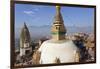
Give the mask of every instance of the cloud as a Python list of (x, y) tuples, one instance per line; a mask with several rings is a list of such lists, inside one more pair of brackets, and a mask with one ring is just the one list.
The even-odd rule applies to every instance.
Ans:
[(35, 13), (36, 12), (30, 11), (24, 11), (25, 14), (31, 15)]

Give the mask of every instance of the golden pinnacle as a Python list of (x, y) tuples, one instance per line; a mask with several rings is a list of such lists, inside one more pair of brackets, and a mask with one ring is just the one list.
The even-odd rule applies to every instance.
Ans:
[(60, 10), (60, 5), (59, 7), (57, 4), (56, 9)]

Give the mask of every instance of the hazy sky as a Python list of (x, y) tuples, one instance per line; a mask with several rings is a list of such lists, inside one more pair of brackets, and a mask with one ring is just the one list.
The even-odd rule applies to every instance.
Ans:
[[(39, 5), (22, 4), (21, 4), (16, 4), (15, 7), (15, 27), (22, 27), (25, 21), (27, 25), (30, 26), (37, 26), (48, 25), (52, 25), (52, 24), (54, 20), (55, 13), (56, 11), (55, 6)], [(64, 7), (62, 5), (61, 10), (61, 12), (63, 17), (64, 23), (66, 26), (93, 26), (94, 22), (94, 8), (87, 8), (71, 7), (66, 7), (68, 6)]]

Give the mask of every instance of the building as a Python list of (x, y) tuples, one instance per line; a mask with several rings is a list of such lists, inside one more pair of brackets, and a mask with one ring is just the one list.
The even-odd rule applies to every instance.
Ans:
[(31, 52), (32, 52), (32, 48), (30, 44), (31, 39), (30, 38), (30, 34), (28, 29), (25, 23), (24, 24), (24, 25), (21, 31), (20, 38), (20, 56), (23, 56)]
[[(51, 32), (52, 38), (49, 40), (44, 41), (41, 45), (40, 48), (36, 51), (40, 54), (37, 54), (39, 59), (37, 60), (40, 64), (44, 64), (59, 63), (64, 63), (79, 62), (80, 60), (80, 54), (79, 50), (72, 40), (68, 40), (65, 38), (66, 30), (64, 26), (64, 25), (63, 21), (64, 23), (60, 10), (61, 10), (60, 6), (56, 6), (56, 13), (53, 25), (52, 24)], [(34, 56), (33, 54), (33, 58), (34, 60)], [(36, 54), (35, 55), (36, 57)]]

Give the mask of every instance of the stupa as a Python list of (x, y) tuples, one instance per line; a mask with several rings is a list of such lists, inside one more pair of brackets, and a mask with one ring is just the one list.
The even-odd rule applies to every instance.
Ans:
[(52, 26), (51, 31), (52, 38), (49, 40), (47, 40), (43, 42), (38, 50), (38, 51), (40, 54), (40, 58), (39, 63), (41, 64), (45, 64), (60, 63), (66, 63), (79, 62), (80, 58), (80, 54), (79, 50), (72, 40), (67, 40), (66, 38), (66, 34), (65, 36), (66, 32), (66, 29), (64, 25), (64, 23), (61, 13), (60, 9), (61, 11), (61, 7), (60, 6), (56, 6), (56, 16), (55, 14), (54, 22)]

